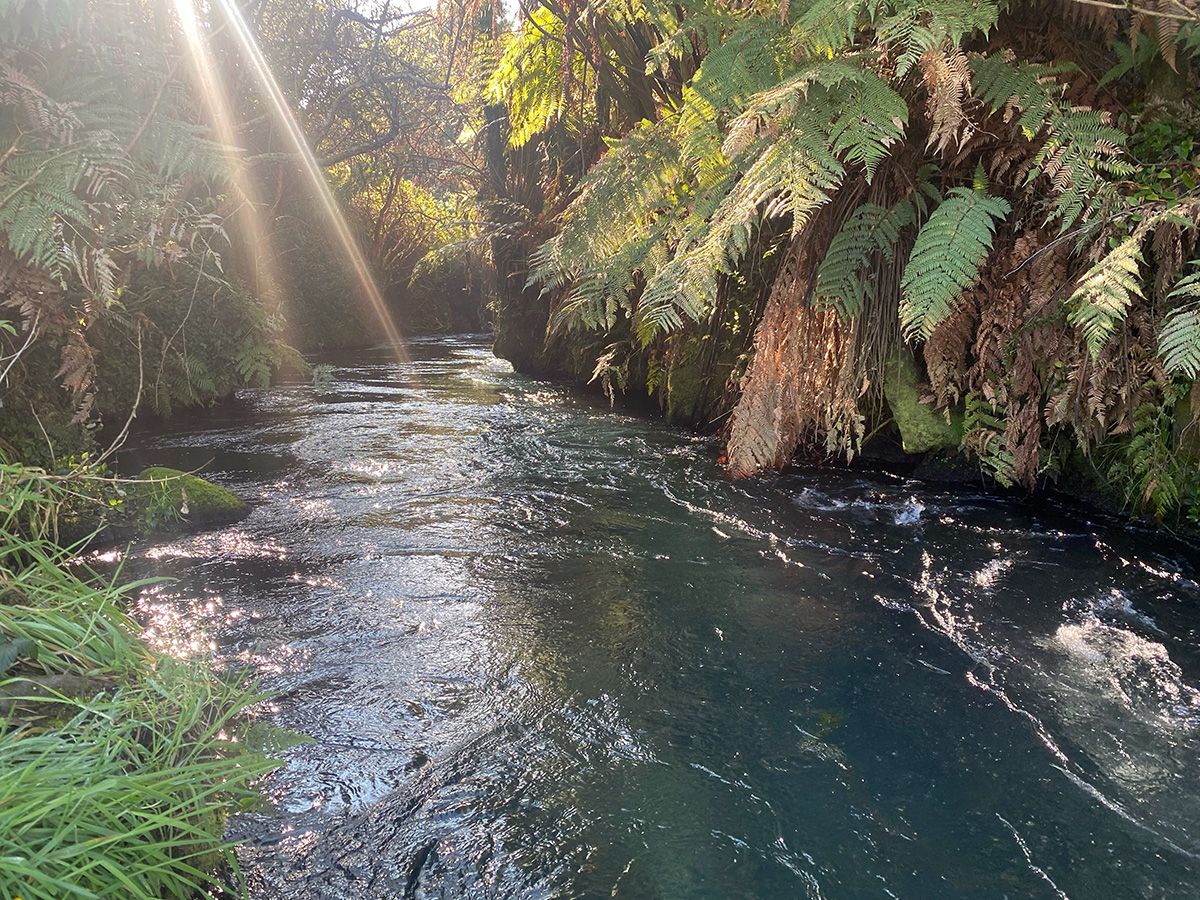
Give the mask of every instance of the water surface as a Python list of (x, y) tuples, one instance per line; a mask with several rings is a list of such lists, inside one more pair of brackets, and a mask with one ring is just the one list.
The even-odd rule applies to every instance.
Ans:
[(1200, 590), (1196, 560), (1174, 543), (1064, 511), (879, 477), (816, 470), (733, 484), (715, 466), (713, 448), (684, 433), (622, 414), (563, 388), (516, 376), (478, 340), (414, 342), (411, 361), (400, 366), (380, 350), (341, 358), (324, 384), (282, 386), (136, 439), (124, 462), (201, 467), (255, 502), (250, 518), (227, 528), (136, 549), (134, 568), (178, 579), (145, 592), (139, 606), (152, 638), (179, 655), (208, 653), (253, 667), (277, 696), (260, 713), (310, 737), (266, 783), (269, 805), (232, 823), (253, 898), (530, 897), (713, 898), (1200, 897)]

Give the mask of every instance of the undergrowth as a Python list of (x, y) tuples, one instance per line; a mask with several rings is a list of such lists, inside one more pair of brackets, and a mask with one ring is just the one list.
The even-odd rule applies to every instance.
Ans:
[(23, 466), (0, 463), (0, 896), (35, 900), (71, 897), (183, 898), (214, 887), (235, 864), (231, 844), (222, 838), (227, 815), (259, 802), (253, 783), (274, 765), (240, 739), (239, 715), (260, 698), (248, 682), (216, 676), (203, 661), (180, 661), (154, 652), (137, 637), (137, 626), (124, 611), (131, 594), (147, 582), (122, 583), (119, 575), (102, 575), (73, 558), (73, 550), (54, 540), (58, 512), (77, 497), (72, 483)]

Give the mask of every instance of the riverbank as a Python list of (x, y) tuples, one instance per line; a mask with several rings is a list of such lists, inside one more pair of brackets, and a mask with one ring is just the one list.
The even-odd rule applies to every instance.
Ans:
[(233, 858), (224, 834), (227, 817), (256, 803), (260, 797), (251, 785), (274, 765), (242, 740), (243, 714), (260, 698), (249, 680), (214, 673), (204, 660), (183, 661), (147, 647), (127, 610), (145, 581), (123, 582), (119, 571), (105, 576), (74, 559), (75, 549), (56, 540), (59, 511), (77, 497), (71, 483), (51, 479), (34, 469), (0, 464), (0, 862), (0, 895), (27, 899), (118, 895), (149, 900), (190, 897), (219, 885)]
[[(1155, 460), (1131, 459), (1109, 448), (1090, 454), (1063, 447), (1049, 458), (1032, 485), (1013, 482), (982, 462), (979, 450), (964, 430), (962, 410), (948, 416), (927, 403), (929, 387), (910, 364), (894, 367), (875, 427), (865, 430), (861, 445), (850, 457), (813, 446), (777, 461), (772, 471), (819, 467), (833, 472), (884, 473), (937, 489), (948, 486), (976, 492), (983, 491), (1017, 502), (1054, 509), (1067, 503), (1083, 518), (1111, 518), (1113, 525), (1164, 533), (1187, 544), (1200, 545), (1200, 483), (1194, 474), (1200, 465), (1194, 436), (1182, 444), (1167, 466), (1159, 458), (1167, 451), (1144, 436), (1139, 445)], [(616, 410), (663, 421), (713, 440), (713, 457), (733, 471), (728, 455), (729, 421), (736, 399), (736, 355), (727, 348), (703, 354), (692, 341), (667, 375), (654, 367), (650, 353), (632, 354), (621, 362), (619, 380), (594, 360), (601, 348), (574, 335), (544, 344), (526, 334), (529, 344), (516, 348), (511, 334), (495, 338), (496, 354), (522, 373), (605, 398)], [(1147, 491), (1163, 487), (1154, 477), (1166, 480), (1177, 502), (1169, 509), (1146, 505)], [(994, 444), (990, 451), (1005, 453), (1002, 444)], [(1181, 418), (1176, 430), (1184, 432), (1186, 420)]]

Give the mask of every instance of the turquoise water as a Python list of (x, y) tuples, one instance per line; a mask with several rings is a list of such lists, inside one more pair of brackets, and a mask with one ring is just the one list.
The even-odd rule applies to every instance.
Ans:
[(557, 387), (516, 376), (475, 339), (416, 342), (403, 366), (374, 351), (339, 359), (321, 386), (287, 385), (138, 438), (125, 461), (200, 467), (255, 500), (253, 515), (231, 527), (137, 549), (134, 568), (179, 579), (145, 593), (139, 608), (152, 639), (181, 656), (206, 653), (255, 669), (276, 695), (259, 713), (310, 738), (266, 784), (269, 805), (232, 823), (252, 897), (999, 898), (1200, 897), (1200, 590), (1196, 559), (1167, 539), (1089, 520), (1086, 513), (922, 486), (890, 477), (812, 470), (752, 482), (728, 482), (704, 442)]

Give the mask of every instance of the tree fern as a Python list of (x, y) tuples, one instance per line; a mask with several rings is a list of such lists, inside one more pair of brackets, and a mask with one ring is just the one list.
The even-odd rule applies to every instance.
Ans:
[(1003, 199), (992, 196), (979, 187), (959, 187), (951, 190), (947, 199), (935, 209), (918, 233), (901, 281), (900, 317), (903, 330), (908, 337), (928, 337), (936, 326), (949, 315), (958, 297), (975, 283), (980, 268), (991, 248), (996, 224), (1010, 213), (1012, 207)]
[(1180, 279), (1166, 299), (1181, 304), (1166, 314), (1159, 331), (1159, 352), (1166, 370), (1173, 374), (1180, 374), (1193, 380), (1200, 376), (1200, 272)]
[[(685, 93), (685, 105), (678, 115), (642, 125), (611, 149), (591, 172), (563, 218), (563, 232), (540, 249), (533, 260), (532, 280), (550, 289), (572, 285), (555, 321), (560, 327), (575, 317), (599, 327), (612, 322), (622, 299), (616, 294), (633, 289), (636, 273), (646, 282), (633, 312), (642, 341), (703, 317), (715, 301), (719, 277), (733, 272), (745, 256), (764, 218), (788, 217), (798, 231), (814, 209), (828, 201), (850, 167), (860, 168), (868, 178), (904, 130), (908, 105), (887, 83), (855, 61), (827, 60), (805, 64), (794, 76), (747, 97), (748, 88), (771, 77), (745, 67), (746, 56), (770, 59), (770, 29), (745, 30), (743, 52), (706, 61), (696, 80), (704, 89)], [(713, 136), (723, 114), (717, 103), (737, 110), (718, 149)], [(615, 272), (616, 261), (633, 267), (633, 272)]]

